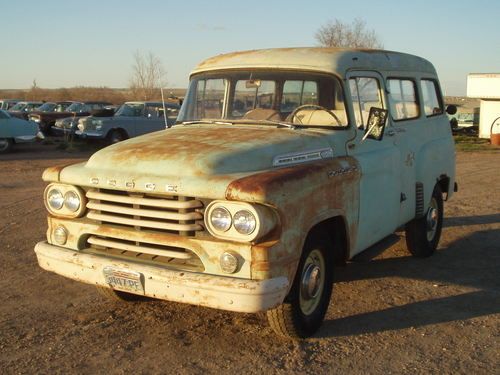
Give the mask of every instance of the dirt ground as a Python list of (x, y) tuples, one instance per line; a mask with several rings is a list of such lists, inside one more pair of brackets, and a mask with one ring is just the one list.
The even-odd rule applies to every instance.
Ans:
[(161, 301), (114, 303), (99, 296), (93, 288), (39, 269), (33, 249), (36, 242), (44, 239), (46, 228), (46, 211), (42, 202), (43, 183), (40, 175), (45, 167), (85, 159), (89, 153), (68, 154), (48, 146), (25, 146), (10, 155), (0, 156), (0, 238), (2, 246), (0, 252), (0, 371), (4, 374), (128, 373), (135, 374), (166, 373), (193, 374), (210, 373), (358, 373), (389, 374), (393, 373), (498, 374), (500, 361), (500, 153), (458, 153), (457, 160), (459, 191), (445, 206), (445, 222), (439, 249), (432, 258), (416, 260), (406, 254), (402, 232), (398, 242), (380, 254), (365, 254), (344, 267), (336, 269), (336, 284), (326, 320), (316, 337), (300, 343), (277, 338), (267, 324), (265, 315), (247, 315)]

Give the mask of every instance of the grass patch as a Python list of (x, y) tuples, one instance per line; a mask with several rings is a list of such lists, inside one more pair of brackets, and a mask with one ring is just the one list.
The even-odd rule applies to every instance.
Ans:
[(477, 136), (465, 135), (455, 135), (454, 139), (457, 151), (473, 152), (471, 151), (500, 151), (500, 146), (495, 146), (491, 145), (489, 140), (487, 139), (478, 138)]

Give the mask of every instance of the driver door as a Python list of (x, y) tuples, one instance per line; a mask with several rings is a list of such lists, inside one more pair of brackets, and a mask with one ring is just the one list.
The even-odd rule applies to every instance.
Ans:
[(399, 216), (401, 184), (400, 167), (400, 154), (391, 137), (384, 136), (379, 140), (367, 138), (363, 140), (371, 107), (387, 108), (384, 92), (384, 82), (382, 78), (377, 72), (365, 71), (356, 71), (348, 75), (348, 89), (352, 104), (351, 113), (351, 118), (356, 131), (355, 138), (348, 144), (347, 153), (358, 160), (361, 168), (360, 195), (357, 240), (353, 247), (353, 255), (362, 251), (397, 230)]

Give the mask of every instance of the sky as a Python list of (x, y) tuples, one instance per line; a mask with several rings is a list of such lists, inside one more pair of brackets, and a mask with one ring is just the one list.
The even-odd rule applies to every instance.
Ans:
[(356, 1), (318, 0), (299, 1), (259, 0), (247, 1), (143, 0), (139, 1), (121, 0), (45, 0), (0, 0), (0, 34), (2, 38), (0, 54), (0, 89), (25, 89), (31, 87), (34, 79), (41, 88), (85, 86), (127, 87), (132, 74), (133, 56), (136, 51), (145, 54), (151, 52), (160, 59), (167, 73), (167, 87), (186, 88), (190, 72), (197, 63), (211, 56), (233, 51), (264, 48), (318, 46), (314, 36), (319, 27), (334, 19), (351, 23), (356, 17), (365, 20), (368, 29), (374, 29), (385, 49), (414, 54), (428, 59), (436, 67), (445, 95), (465, 95), (467, 73), (500, 73), (500, 1), (414, 0)]

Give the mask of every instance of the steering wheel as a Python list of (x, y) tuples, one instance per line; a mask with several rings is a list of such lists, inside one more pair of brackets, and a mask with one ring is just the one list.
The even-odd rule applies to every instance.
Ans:
[(342, 124), (338, 117), (330, 110), (322, 106), (313, 104), (306, 104), (298, 107), (294, 109), (292, 113), (288, 116), (289, 121), (293, 123), (294, 123), (294, 118), (297, 118), (298, 122), (302, 125), (302, 121), (296, 116), (298, 112), (307, 109), (322, 110), (326, 112), (335, 119), (335, 120), (339, 126), (342, 126)]

